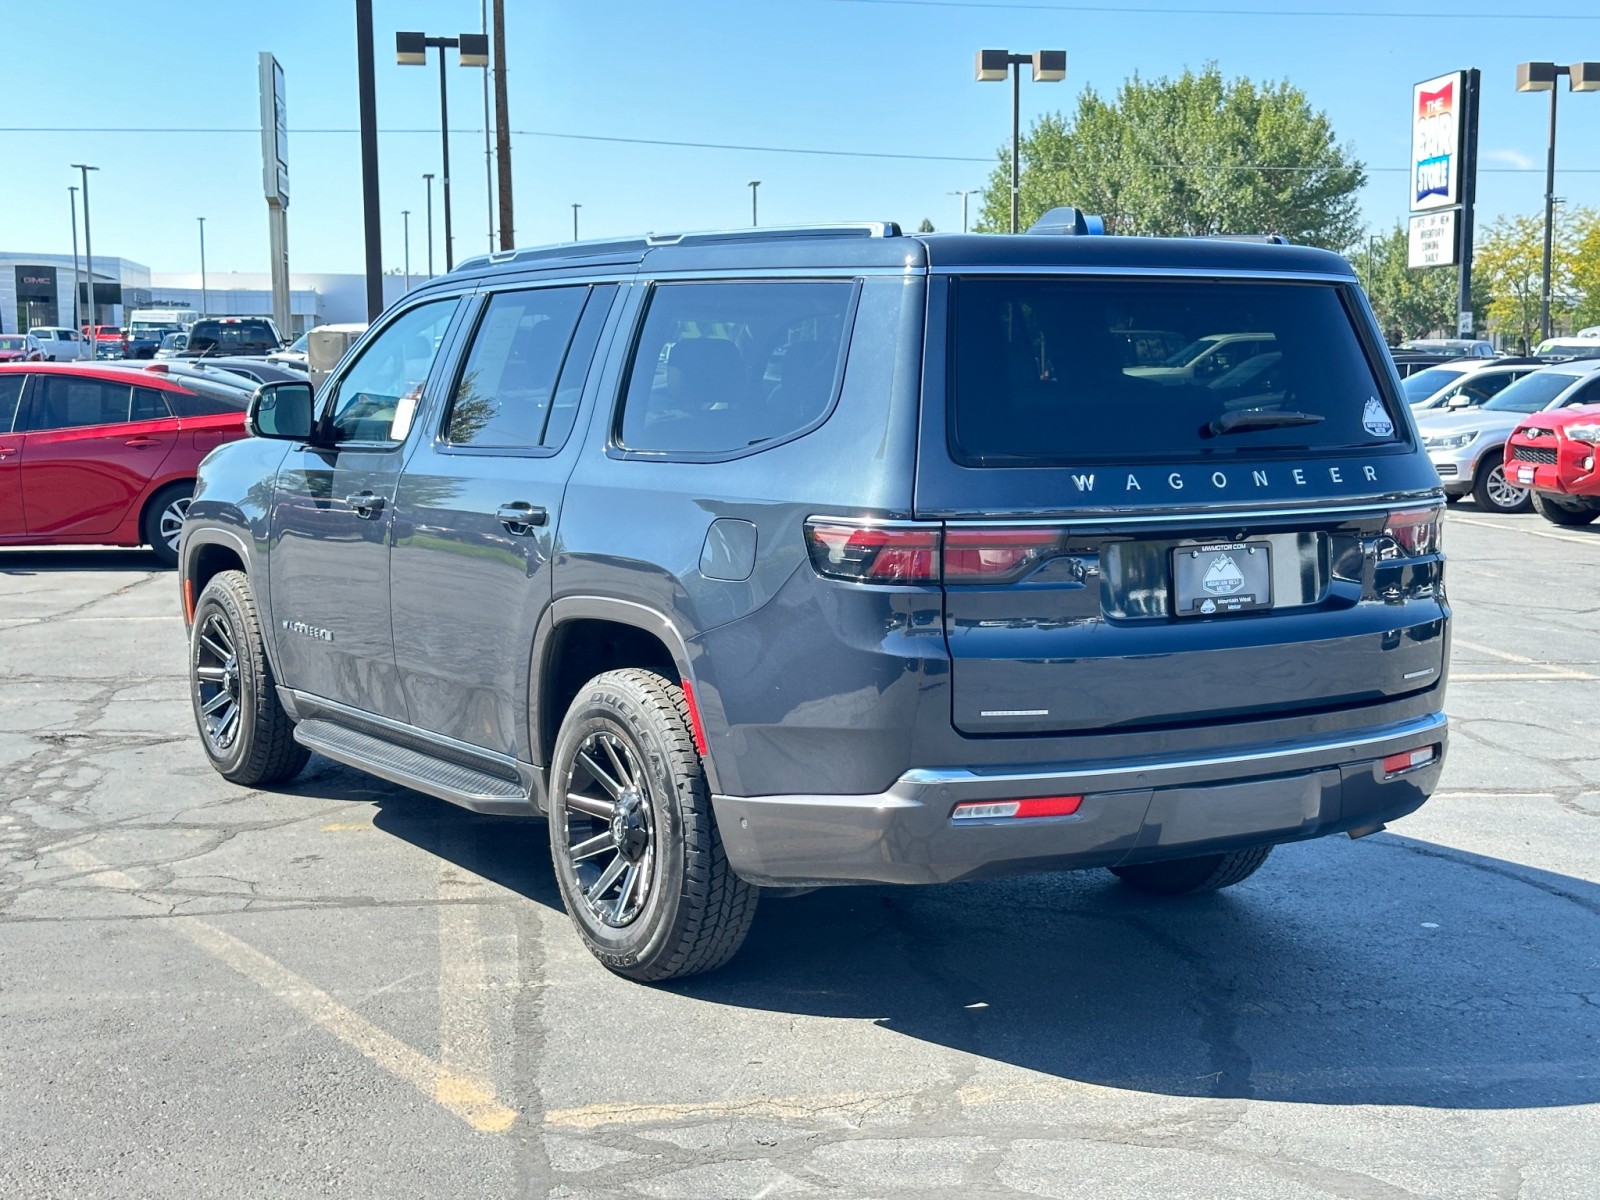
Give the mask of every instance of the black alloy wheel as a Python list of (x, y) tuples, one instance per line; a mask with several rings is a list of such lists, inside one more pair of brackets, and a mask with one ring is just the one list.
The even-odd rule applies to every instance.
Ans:
[(648, 783), (633, 750), (624, 739), (607, 730), (590, 732), (576, 752), (566, 785), (564, 850), (583, 902), (595, 919), (612, 928), (623, 928), (639, 918), (655, 882), (655, 832)]

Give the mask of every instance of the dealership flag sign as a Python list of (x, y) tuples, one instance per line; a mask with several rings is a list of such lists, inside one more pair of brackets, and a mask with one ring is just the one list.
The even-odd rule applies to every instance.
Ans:
[(1461, 152), (1461, 134), (1465, 87), (1464, 72), (1456, 72), (1415, 84), (1413, 106), (1412, 204), (1413, 212), (1454, 206), (1460, 202)]

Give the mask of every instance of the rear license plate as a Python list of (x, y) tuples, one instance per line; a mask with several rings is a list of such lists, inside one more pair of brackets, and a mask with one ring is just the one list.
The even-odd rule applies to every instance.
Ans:
[(1177, 616), (1204, 616), (1226, 614), (1270, 608), (1272, 604), (1270, 546), (1264, 542), (1240, 542), (1178, 548), (1172, 552), (1172, 575), (1174, 610)]
[(1523, 466), (1518, 468), (1517, 475), (1519, 483), (1529, 484), (1533, 482), (1535, 473), (1532, 467)]

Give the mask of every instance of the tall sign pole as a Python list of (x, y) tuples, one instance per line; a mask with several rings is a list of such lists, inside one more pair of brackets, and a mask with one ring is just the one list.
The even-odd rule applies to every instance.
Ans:
[(292, 337), (286, 213), (289, 202), (289, 180), (287, 162), (287, 127), (283, 69), (271, 53), (264, 51), (259, 53), (259, 72), (264, 190), (268, 206), (273, 318), (280, 334)]
[(1458, 335), (1469, 338), (1474, 332), (1471, 297), (1471, 283), (1474, 243), (1474, 215), (1478, 150), (1478, 134), (1481, 79), (1479, 68), (1464, 71), (1465, 125), (1462, 134), (1461, 210), (1459, 224)]
[(506, 73), (505, 38), (505, 0), (493, 0), (493, 61), (498, 189), (500, 250), (509, 250), (515, 247), (512, 189), (512, 175)]

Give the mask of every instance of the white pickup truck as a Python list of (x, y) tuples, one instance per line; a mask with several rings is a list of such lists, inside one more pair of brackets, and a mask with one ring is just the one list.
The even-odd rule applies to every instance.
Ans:
[(44, 351), (47, 361), (75, 361), (90, 358), (90, 348), (78, 330), (62, 327), (34, 327), (27, 331), (39, 341)]

